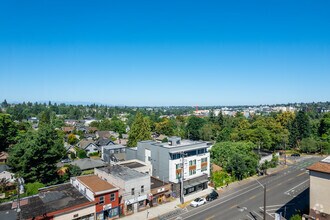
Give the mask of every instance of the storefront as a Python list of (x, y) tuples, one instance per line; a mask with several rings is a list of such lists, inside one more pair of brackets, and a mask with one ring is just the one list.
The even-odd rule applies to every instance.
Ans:
[(104, 205), (103, 207), (103, 211), (102, 211), (98, 213), (96, 213), (96, 219), (99, 220), (107, 220), (117, 218), (119, 217), (120, 209), (119, 207), (111, 207), (111, 204), (107, 204), (109, 205)]
[(147, 200), (147, 195), (142, 195), (144, 196), (140, 196), (136, 198), (135, 198), (125, 201), (126, 211), (124, 212), (126, 216), (127, 215), (131, 214), (137, 211), (141, 211), (145, 209), (146, 208)]
[[(204, 174), (205, 175), (200, 176), (196, 178), (191, 179), (184, 181), (184, 185), (183, 183), (184, 191), (183, 189), (184, 195), (187, 195), (194, 192), (201, 191), (208, 188), (208, 176)], [(179, 197), (180, 195), (181, 183), (179, 182), (177, 183), (173, 183), (173, 189), (172, 187), (173, 194), (175, 197)]]

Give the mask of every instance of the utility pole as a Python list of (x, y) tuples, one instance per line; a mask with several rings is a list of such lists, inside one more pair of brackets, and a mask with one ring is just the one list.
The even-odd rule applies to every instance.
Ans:
[(264, 189), (264, 203), (263, 201), (264, 205), (263, 203), (263, 210), (264, 208), (263, 213), (263, 220), (266, 220), (266, 185), (264, 184), (265, 185), (261, 184), (256, 178), (256, 182)]
[(180, 196), (181, 200), (181, 204), (185, 203), (184, 202), (184, 152), (181, 152), (182, 165), (180, 166), (182, 167), (181, 170), (181, 188), (180, 193), (181, 191), (180, 195), (181, 194)]
[(286, 143), (284, 141), (284, 160), (285, 166), (287, 164), (286, 159)]
[(264, 185), (264, 206), (263, 219), (266, 220), (266, 185)]

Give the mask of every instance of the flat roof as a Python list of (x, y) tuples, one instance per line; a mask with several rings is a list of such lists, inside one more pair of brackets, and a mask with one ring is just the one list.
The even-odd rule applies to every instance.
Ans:
[(126, 181), (147, 176), (149, 174), (141, 173), (133, 169), (129, 168), (128, 167), (116, 164), (117, 165), (106, 166), (108, 167), (97, 168), (109, 174)]
[(159, 188), (160, 187), (169, 184), (166, 182), (164, 182), (161, 180), (152, 176), (150, 177), (151, 189)]
[(135, 161), (133, 162), (123, 162), (119, 164), (121, 165), (134, 169), (132, 168), (137, 168), (146, 166), (146, 165)]
[(20, 206), (21, 208), (21, 214), (23, 219), (29, 219), (34, 217), (43, 216), (45, 213), (48, 214), (52, 212), (58, 211), (69, 208), (73, 208), (77, 206), (82, 204), (86, 204), (86, 206), (93, 205), (95, 204), (90, 201), (75, 188), (69, 183), (65, 183), (67, 184), (62, 184), (44, 188), (40, 189), (38, 195), (26, 198), (22, 198), (21, 200), (26, 200), (25, 204)]
[(109, 191), (117, 189), (117, 188), (106, 181), (102, 179), (95, 175), (85, 175), (87, 176), (82, 176), (76, 177), (79, 181), (89, 188), (89, 189), (95, 193), (105, 191)]
[(111, 149), (109, 150), (116, 149), (120, 149), (125, 148), (127, 147), (122, 145), (116, 144), (114, 145), (110, 145), (100, 146), (100, 147), (105, 149), (107, 150)]

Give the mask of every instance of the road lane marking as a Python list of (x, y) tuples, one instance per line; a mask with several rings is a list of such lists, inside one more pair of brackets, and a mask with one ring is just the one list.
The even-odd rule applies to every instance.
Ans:
[(255, 211), (252, 212), (254, 213), (262, 219), (263, 219), (263, 216), (262, 216)]
[[(202, 210), (203, 212), (210, 209), (215, 207), (219, 205), (229, 201), (235, 198), (243, 195), (247, 193), (256, 189), (260, 188), (259, 184), (258, 186), (255, 187), (246, 191), (246, 192), (241, 193), (230, 198), (226, 200), (222, 201), (219, 203), (214, 203), (214, 205), (211, 205), (206, 208)], [(186, 219), (192, 216), (199, 214), (199, 213), (194, 214), (193, 212), (192, 214), (187, 216), (188, 217), (184, 217), (184, 219)], [(199, 206), (201, 207), (198, 207), (194, 210), (199, 210), (197, 209), (204, 206)], [(237, 206), (233, 206), (231, 207), (235, 207)]]
[(291, 191), (303, 184), (309, 181), (309, 179), (306, 180), (299, 184), (290, 189), (283, 193), (286, 194), (288, 195), (290, 191)]
[(214, 218), (216, 216), (214, 215), (211, 216), (207, 218), (206, 219), (206, 220), (210, 220)]

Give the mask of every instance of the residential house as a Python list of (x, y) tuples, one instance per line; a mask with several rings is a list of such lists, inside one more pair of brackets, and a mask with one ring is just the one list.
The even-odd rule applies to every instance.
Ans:
[(1, 152), (0, 153), (0, 163), (6, 163), (9, 155), (8, 154), (8, 153), (3, 151)]
[(96, 138), (101, 139), (109, 139), (111, 136), (110, 131), (96, 131)]
[(77, 147), (83, 150), (85, 150), (87, 155), (94, 153), (99, 152), (99, 148), (95, 143), (93, 140), (82, 139), (84, 140), (79, 141), (77, 145)]
[(10, 172), (9, 167), (6, 165), (2, 164), (1, 166), (0, 164), (0, 179), (5, 179), (9, 182), (7, 183), (14, 183), (16, 180), (14, 173)]
[(127, 139), (123, 138), (119, 138), (115, 140), (114, 143), (120, 145), (126, 146), (128, 142), (128, 137)]
[(144, 141), (138, 142), (137, 148), (127, 148), (126, 153), (126, 159), (136, 159), (152, 164), (153, 170), (152, 175), (165, 181), (172, 183), (173, 187), (174, 196), (179, 196), (181, 187), (181, 179), (182, 177), (184, 182), (183, 187), (184, 195), (197, 191), (206, 189), (208, 186), (208, 182), (210, 175), (210, 154), (208, 151), (209, 146), (206, 142), (200, 141), (183, 140), (179, 137), (168, 137), (168, 143), (158, 143), (154, 141)]
[(310, 176), (310, 210), (309, 215), (315, 219), (322, 220), (330, 220), (330, 155), (328, 157), (319, 162), (312, 165), (307, 168), (309, 170)]
[(65, 119), (64, 122), (66, 125), (71, 126), (75, 126), (76, 125), (78, 121), (73, 119)]
[(96, 168), (105, 167), (107, 164), (101, 160), (97, 159), (86, 158), (82, 159), (81, 159), (73, 161), (69, 164), (74, 165), (75, 165), (79, 167), (82, 171), (89, 170)]
[[(75, 188), (69, 183), (64, 183), (66, 184), (55, 185), (39, 189), (39, 193), (33, 196), (20, 199), (20, 219), (41, 220), (41, 219), (68, 220), (74, 219), (95, 220), (95, 202), (89, 200)], [(13, 202), (7, 203), (0, 205), (0, 210), (4, 211), (9, 214), (12, 214), (17, 208), (17, 202), (16, 200)], [(8, 215), (7, 214), (6, 219), (9, 219), (14, 216)], [(17, 211), (16, 216), (17, 218)]]
[(71, 126), (65, 126), (67, 127), (62, 127), (62, 130), (63, 132), (68, 134), (73, 132), (75, 129), (75, 127)]
[(104, 138), (102, 138), (96, 141), (96, 145), (100, 147), (103, 146), (112, 145), (116, 144), (110, 139)]
[(122, 145), (109, 145), (105, 146), (101, 146), (101, 159), (106, 162), (108, 163), (112, 161), (112, 162), (116, 162), (125, 160), (126, 158), (126, 147)]
[(111, 184), (116, 186), (120, 188), (119, 195), (122, 196), (121, 207), (121, 214), (128, 215), (141, 210), (144, 210), (149, 202), (148, 197), (150, 193), (150, 177), (148, 174), (142, 173), (124, 166), (118, 165), (112, 165), (105, 167), (101, 168), (97, 168), (93, 171), (96, 175), (105, 180)]
[(97, 220), (105, 220), (114, 219), (119, 217), (119, 196), (118, 192), (119, 188), (116, 187), (104, 180), (95, 175), (88, 175), (84, 176), (75, 177), (71, 178), (71, 184), (90, 200), (95, 202), (95, 211)]

